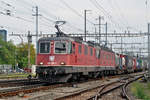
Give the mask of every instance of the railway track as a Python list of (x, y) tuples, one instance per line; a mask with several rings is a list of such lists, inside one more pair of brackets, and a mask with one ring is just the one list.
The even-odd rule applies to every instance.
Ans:
[(134, 81), (135, 81), (143, 77), (144, 76), (141, 76), (137, 77), (133, 79), (126, 82), (122, 87), (122, 97), (127, 99), (128, 100), (132, 100), (130, 96), (129, 94), (128, 96), (127, 89), (128, 85)]
[(95, 95), (87, 99), (88, 100), (98, 100), (100, 98), (104, 95), (108, 93), (113, 91), (114, 90), (119, 88), (122, 87), (122, 96), (128, 100), (131, 100), (129, 96), (127, 94), (126, 88), (128, 84), (134, 81), (138, 80), (138, 79), (143, 77), (143, 74), (142, 76), (131, 78), (127, 78), (127, 79), (114, 82), (113, 82), (109, 84), (104, 85), (99, 91), (98, 94)]
[(19, 79), (15, 80), (0, 80), (0, 85), (1, 89), (3, 87), (9, 87), (22, 86), (26, 85), (37, 84), (42, 83), (37, 79), (30, 79), (32, 80), (26, 79)]
[(98, 100), (98, 98), (100, 98), (105, 94), (114, 90), (124, 85), (124, 83), (117, 81), (115, 82), (113, 82), (105, 85), (100, 89), (96, 95), (89, 98), (86, 100)]
[[(25, 94), (32, 93), (38, 91), (45, 90), (43, 91), (47, 90), (50, 91), (50, 95), (48, 92), (46, 96), (45, 93), (43, 96), (38, 94), (39, 95), (34, 97), (30, 100), (37, 100), (33, 98), (37, 98), (47, 96), (50, 98), (52, 97), (49, 97), (52, 93), (54, 97), (51, 98), (58, 100), (67, 100), (66, 98), (70, 98), (71, 96), (71, 98), (78, 95), (83, 93), (90, 92), (92, 90), (94, 90), (93, 95), (99, 91), (99, 89), (104, 87), (106, 83), (107, 84), (112, 83), (108, 81), (110, 80), (104, 80), (103, 79), (104, 83), (100, 83), (100, 80), (102, 81), (102, 79), (100, 79), (98, 80), (97, 78), (97, 83), (93, 85), (91, 86), (93, 87), (89, 87), (87, 84), (87, 87), (81, 88), (83, 89), (78, 88), (78, 84), (84, 84), (80, 86), (83, 87), (86, 83), (86, 82), (74, 83), (58, 84), (51, 84), (51, 85), (43, 83), (30, 85), (23, 86), (12, 88), (4, 89), (0, 90), (0, 98), (7, 97), (16, 96), (14, 95), (19, 95), (20, 93)], [(119, 78), (123, 76), (123, 75), (119, 76), (115, 76), (115, 77), (110, 76), (109, 78), (113, 80), (114, 79), (113, 83), (114, 82), (115, 84), (116, 80), (123, 84), (124, 83), (126, 82), (124, 81), (119, 81), (122, 80), (126, 80), (127, 78), (127, 77), (119, 79)], [(76, 91), (63, 92), (63, 88), (65, 90), (69, 90), (69, 87), (72, 87), (73, 85), (73, 87)], [(56, 96), (53, 94), (56, 94), (51, 91), (53, 91), (57, 92), (57, 90), (59, 91), (58, 94), (60, 93), (63, 94), (64, 92), (64, 95), (60, 95)], [(91, 85), (91, 83), (92, 85), (94, 80), (89, 80), (91, 81), (87, 81), (87, 83)], [(128, 77), (134, 77), (130, 75), (129, 75)], [(44, 100), (42, 99), (37, 99), (40, 100)], [(140, 73), (140, 75), (142, 74), (144, 73)], [(78, 99), (73, 99), (76, 100)], [(135, 73), (134, 75), (136, 75)], [(90, 94), (92, 94), (91, 92)], [(71, 99), (67, 99), (69, 100)], [(84, 98), (83, 100), (85, 100)]]
[(53, 89), (57, 87), (61, 87), (65, 85), (64, 84), (50, 85), (48, 87), (46, 83), (40, 83), (42, 84), (38, 84), (23, 86), (11, 88), (6, 88), (2, 90), (0, 90), (0, 98), (5, 97), (15, 96), (20, 94), (21, 93), (25, 94), (34, 92), (38, 91), (43, 90)]
[[(19, 82), (23, 82), (29, 80), (29, 79), (13, 79), (9, 80), (0, 80), (0, 83), (13, 82), (17, 82), (15, 81)], [(39, 80), (35, 78), (34, 78), (32, 79), (30, 80)]]
[[(98, 86), (94, 86), (96, 87), (86, 89), (79, 92), (75, 92), (69, 95), (64, 96), (56, 98), (56, 100), (71, 100), (69, 99), (74, 100), (99, 100), (99, 98), (103, 98), (103, 99), (100, 100), (109, 100), (110, 99), (105, 99), (102, 97), (105, 95), (109, 93), (114, 91), (115, 90), (120, 88), (123, 87), (122, 90), (123, 90), (122, 94), (123, 93), (125, 98), (129, 100), (131, 100), (127, 94), (126, 89), (128, 83), (129, 85), (129, 83), (134, 81), (144, 76), (140, 74), (138, 75), (130, 75), (126, 77), (122, 78), (119, 79), (111, 82), (101, 84)], [(121, 99), (116, 99), (119, 100)]]

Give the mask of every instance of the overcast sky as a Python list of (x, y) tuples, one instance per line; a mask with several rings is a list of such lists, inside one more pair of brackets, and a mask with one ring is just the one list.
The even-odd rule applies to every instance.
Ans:
[[(132, 32), (140, 32), (138, 31), (146, 32), (147, 30), (147, 22), (149, 21), (150, 17), (149, 13), (150, 9), (150, 4), (149, 0), (0, 0), (0, 12), (5, 13), (6, 13), (6, 9), (11, 11), (11, 16), (7, 16), (2, 14), (0, 14), (0, 26), (3, 26), (4, 29), (7, 29), (9, 34), (12, 32), (22, 34), (26, 34), (29, 29), (33, 35), (35, 32), (35, 17), (31, 15), (35, 14), (35, 6), (39, 6), (39, 12), (41, 16), (39, 18), (39, 31), (42, 31), (43, 33), (54, 34), (55, 30), (54, 25), (54, 21), (59, 20), (64, 20), (68, 23), (62, 26), (62, 30), (66, 32), (67, 33), (83, 33), (84, 31), (84, 10), (90, 10), (87, 14), (87, 18), (89, 22), (88, 22), (87, 23), (87, 31), (90, 32), (94, 32), (94, 25), (90, 23), (91, 22), (95, 24), (99, 22), (95, 19), (99, 16), (103, 16), (105, 20), (102, 20), (102, 23), (108, 22), (108, 32), (112, 32), (115, 30), (118, 32), (123, 32), (128, 29)], [(15, 42), (19, 44), (20, 40), (18, 37), (16, 38), (8, 36), (9, 40), (11, 39)], [(142, 41), (145, 42), (145, 37), (143, 37), (139, 39)], [(135, 41), (135, 39), (130, 39), (130, 41)], [(104, 32), (104, 27), (102, 27), (102, 31)], [(25, 37), (24, 40), (26, 40)], [(109, 40), (112, 41), (112, 39)]]

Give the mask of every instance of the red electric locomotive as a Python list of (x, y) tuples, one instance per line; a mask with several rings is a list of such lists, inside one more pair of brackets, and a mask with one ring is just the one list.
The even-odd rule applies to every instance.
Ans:
[(111, 50), (105, 47), (99, 46), (98, 44), (91, 42), (85, 42), (81, 39), (83, 38), (75, 37), (71, 37), (66, 35), (62, 32), (59, 29), (57, 25), (56, 24), (57, 31), (58, 29), (57, 36), (55, 37), (48, 37), (39, 39), (38, 44), (37, 64), (37, 67), (36, 72), (40, 80), (52, 83), (55, 82), (66, 82), (69, 80), (76, 80), (86, 76), (91, 77), (97, 77), (105, 74), (113, 74), (117, 72), (117, 69), (115, 61), (115, 53)]

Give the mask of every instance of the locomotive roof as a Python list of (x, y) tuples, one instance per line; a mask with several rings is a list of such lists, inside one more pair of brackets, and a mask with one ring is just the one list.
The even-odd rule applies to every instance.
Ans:
[(106, 51), (114, 53), (115, 52), (110, 49), (110, 48), (102, 46), (101, 45), (101, 49)]
[(74, 39), (73, 38), (63, 37), (42, 37), (44, 38), (40, 38), (39, 41), (49, 41), (53, 40), (58, 41), (60, 40), (67, 41), (65, 40), (69, 41), (67, 40), (74, 41)]
[(93, 47), (100, 48), (103, 50), (111, 52), (114, 52), (112, 50), (107, 47), (103, 46), (101, 46), (97, 43), (95, 43), (92, 41), (84, 42), (82, 38), (78, 37), (42, 37), (44, 38), (40, 38), (39, 41), (52, 41), (50, 40), (59, 41), (75, 41), (79, 43), (85, 44)]

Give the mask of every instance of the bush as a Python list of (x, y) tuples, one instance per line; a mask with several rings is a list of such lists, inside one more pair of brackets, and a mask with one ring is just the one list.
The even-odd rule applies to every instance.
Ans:
[(150, 83), (147, 84), (147, 87), (143, 86), (145, 85), (140, 83), (136, 82), (132, 84), (131, 92), (139, 99), (146, 100), (150, 100), (149, 93), (146, 93), (147, 89), (150, 89)]

